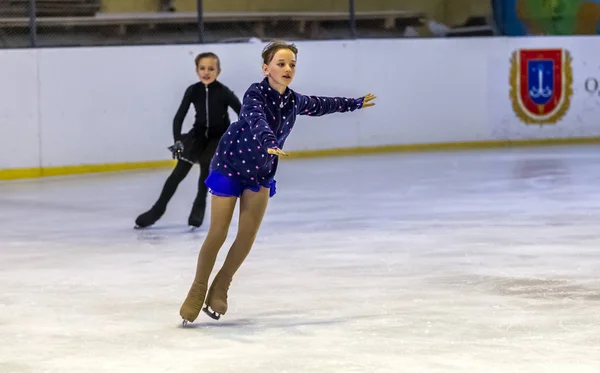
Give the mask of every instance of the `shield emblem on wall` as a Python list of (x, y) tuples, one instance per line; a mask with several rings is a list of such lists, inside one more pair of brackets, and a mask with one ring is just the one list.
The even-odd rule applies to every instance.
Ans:
[(523, 49), (514, 52), (511, 59), (510, 80), (510, 96), (514, 112), (521, 121), (527, 124), (555, 124), (565, 116), (569, 109), (571, 97), (573, 93), (572, 85), (573, 77), (571, 63), (572, 59), (568, 51), (561, 49)]

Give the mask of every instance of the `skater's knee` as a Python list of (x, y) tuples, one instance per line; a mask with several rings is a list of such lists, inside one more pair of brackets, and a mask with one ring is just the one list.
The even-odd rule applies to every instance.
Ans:
[(169, 177), (169, 178), (174, 180), (181, 181), (185, 178), (193, 166), (187, 162), (180, 160), (179, 160), (176, 165)]
[(221, 245), (224, 243), (227, 237), (229, 228), (228, 226), (213, 226), (211, 225), (207, 234), (207, 240), (209, 239), (213, 242), (219, 243)]
[(167, 179), (167, 183), (174, 184), (179, 184), (180, 182), (184, 180), (185, 176), (177, 173), (172, 173)]
[(235, 239), (235, 243), (239, 245), (246, 246), (252, 246), (256, 238), (257, 234), (257, 230), (249, 229), (239, 229)]
[(262, 216), (252, 216), (249, 214), (244, 214), (240, 219), (238, 227), (238, 232), (236, 238), (242, 241), (246, 241), (253, 242), (257, 235), (261, 224)]
[(230, 226), (228, 221), (216, 221), (213, 219), (210, 224), (208, 234), (206, 234), (216, 240), (222, 241), (224, 242), (228, 234)]

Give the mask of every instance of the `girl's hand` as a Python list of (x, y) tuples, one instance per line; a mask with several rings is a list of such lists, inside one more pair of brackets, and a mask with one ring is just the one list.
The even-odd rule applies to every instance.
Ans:
[(375, 104), (374, 102), (370, 102), (376, 98), (377, 97), (372, 94), (368, 93), (368, 94), (364, 96), (364, 100), (363, 103), (362, 108), (371, 107), (369, 106), (374, 106)]
[(268, 154), (271, 154), (281, 156), (289, 156), (289, 154), (285, 153), (285, 152), (278, 148), (268, 148)]

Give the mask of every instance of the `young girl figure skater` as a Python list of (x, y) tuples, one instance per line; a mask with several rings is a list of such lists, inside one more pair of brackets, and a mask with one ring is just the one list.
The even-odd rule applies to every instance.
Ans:
[[(188, 225), (198, 227), (203, 224), (208, 189), (205, 182), (209, 172), (210, 161), (216, 149), (220, 138), (230, 125), (228, 107), (232, 108), (239, 117), (241, 103), (234, 93), (226, 86), (217, 80), (221, 70), (219, 57), (210, 51), (198, 55), (195, 59), (196, 71), (200, 81), (191, 85), (187, 88), (173, 121), (173, 131), (174, 145), (169, 147), (177, 161), (175, 168), (167, 179), (158, 199), (149, 210), (137, 217), (135, 222), (137, 227), (144, 228), (152, 225), (162, 217), (166, 210), (168, 203), (174, 194), (178, 186), (185, 178), (195, 163), (200, 163), (200, 174), (197, 194), (188, 219)], [(196, 112), (193, 128), (186, 134), (181, 135), (182, 125), (191, 104), (193, 104)]]
[[(206, 181), (211, 193), (211, 217), (209, 230), (199, 253), (195, 277), (180, 311), (184, 324), (195, 321), (206, 300), (205, 313), (217, 320), (227, 311), (227, 294), (233, 277), (251, 250), (264, 215), (269, 198), (275, 194), (276, 184), (274, 177), (278, 166), (278, 157), (287, 155), (282, 149), (298, 115), (319, 116), (339, 112), (349, 112), (374, 105), (371, 101), (376, 97), (370, 94), (360, 98), (328, 97), (309, 96), (298, 93), (289, 88), (296, 71), (296, 58), (298, 51), (295, 45), (277, 41), (266, 46), (262, 53), (264, 80), (251, 85), (245, 94), (239, 120), (233, 123), (220, 140), (215, 154), (211, 162), (211, 171)], [(240, 205), (238, 232), (222, 267), (216, 275), (209, 289), (207, 285), (219, 251), (226, 238), (236, 203), (239, 197)]]

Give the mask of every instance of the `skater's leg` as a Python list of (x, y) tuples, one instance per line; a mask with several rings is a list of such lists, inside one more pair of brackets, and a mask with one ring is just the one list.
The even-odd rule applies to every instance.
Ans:
[(192, 322), (196, 319), (203, 305), (207, 289), (207, 285), (210, 274), (213, 268), (219, 251), (226, 239), (236, 203), (238, 197), (221, 197), (213, 195), (211, 201), (211, 218), (209, 230), (198, 255), (197, 266), (194, 281), (180, 310), (180, 314), (183, 319), (187, 321)]
[(262, 188), (257, 192), (253, 192), (249, 190), (245, 190), (240, 199), (240, 211), (238, 231), (236, 238), (231, 247), (223, 265), (220, 271), (232, 277), (237, 271), (249, 253), (252, 246), (256, 238), (266, 210), (269, 199), (269, 188)]
[(238, 232), (235, 240), (230, 249), (222, 267), (216, 276), (211, 286), (207, 299), (207, 304), (214, 312), (222, 315), (226, 313), (227, 309), (227, 293), (233, 276), (240, 267), (248, 255), (253, 245), (265, 213), (269, 198), (269, 188), (262, 188), (257, 192), (253, 192), (249, 190), (244, 191), (240, 200), (240, 214)]
[(177, 164), (173, 171), (167, 179), (165, 183), (162, 191), (155, 205), (166, 207), (168, 203), (172, 197), (175, 193), (179, 185), (185, 178), (188, 174), (192, 167), (192, 164), (182, 160), (178, 160)]
[(211, 220), (209, 229), (199, 254), (195, 279), (198, 281), (207, 282), (218, 253), (226, 239), (237, 200), (237, 197), (226, 197), (212, 196), (211, 207)]
[(168, 203), (174, 194), (178, 186), (181, 182), (188, 174), (192, 166), (190, 163), (180, 160), (178, 160), (177, 164), (167, 179), (165, 183), (158, 199), (149, 211), (146, 212), (137, 217), (136, 221), (136, 225), (140, 227), (146, 227), (152, 225), (164, 214)]
[(206, 201), (208, 192), (208, 188), (205, 183), (207, 177), (209, 172), (210, 161), (201, 161), (200, 166), (200, 173), (198, 183), (198, 188), (196, 197), (194, 201), (192, 209), (188, 220), (188, 224), (195, 227), (200, 227), (202, 224), (204, 219), (206, 207)]

